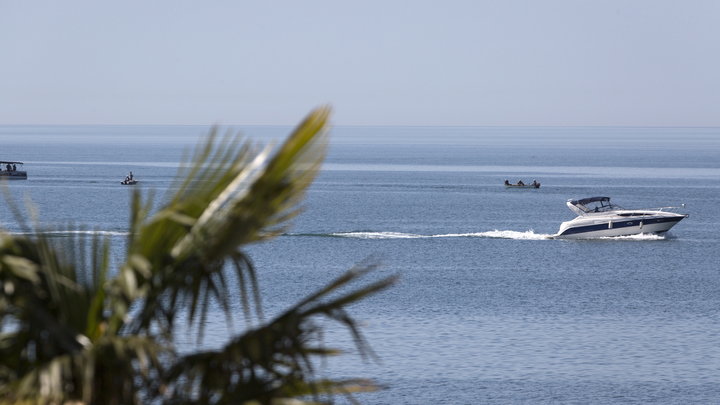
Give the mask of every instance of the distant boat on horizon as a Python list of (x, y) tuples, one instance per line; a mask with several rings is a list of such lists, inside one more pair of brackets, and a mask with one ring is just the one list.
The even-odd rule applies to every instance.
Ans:
[(533, 183), (529, 184), (525, 184), (521, 181), (520, 181), (516, 184), (512, 184), (506, 179), (504, 184), (506, 188), (536, 188), (536, 189), (540, 187), (540, 183), (539, 183), (535, 180), (533, 180)]

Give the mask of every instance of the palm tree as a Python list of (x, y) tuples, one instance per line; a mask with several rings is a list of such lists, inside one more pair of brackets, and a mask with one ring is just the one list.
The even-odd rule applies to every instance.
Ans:
[[(314, 360), (339, 353), (321, 343), (317, 317), (326, 317), (345, 325), (353, 336), (361, 355), (372, 355), (355, 322), (344, 310), (348, 305), (393, 284), (395, 277), (387, 277), (358, 286), (358, 279), (375, 269), (375, 264), (360, 264), (272, 320), (264, 320), (255, 269), (242, 249), (246, 244), (275, 238), (287, 229), (289, 220), (299, 213), (302, 197), (317, 174), (326, 149), (330, 108), (321, 108), (310, 113), (281, 146), (262, 149), (249, 141), (241, 142), (237, 134), (218, 137), (216, 128), (196, 149), (189, 165), (182, 165), (170, 194), (158, 209), (152, 197), (143, 197), (139, 191), (133, 195), (126, 261), (117, 269), (109, 270), (109, 241), (96, 235), (88, 241), (80, 237), (63, 246), (38, 231), (29, 236), (0, 233), (0, 403), (46, 403), (123, 404), (160, 402), (172, 404), (272, 404), (332, 401), (333, 395), (375, 389), (368, 380), (320, 380), (314, 376)], [(247, 328), (219, 350), (180, 355), (173, 345), (173, 334), (179, 330), (178, 314), (187, 312), (201, 342), (211, 302), (217, 302), (230, 323), (233, 318), (229, 277), (236, 277)]]

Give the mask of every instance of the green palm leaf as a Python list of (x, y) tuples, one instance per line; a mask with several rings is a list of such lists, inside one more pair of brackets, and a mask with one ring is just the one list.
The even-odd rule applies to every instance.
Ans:
[[(106, 303), (105, 279), (108, 265), (108, 242), (93, 236), (91, 246), (85, 245), (83, 237), (70, 238), (64, 243), (48, 240), (40, 230), (33, 238), (3, 235), (0, 247), (0, 318), (4, 332), (0, 339), (0, 399), (21, 400), (39, 398), (58, 403), (70, 400), (93, 401), (93, 392), (104, 392), (93, 388), (103, 375), (100, 366), (111, 357), (97, 355), (97, 351), (103, 347), (107, 322), (105, 313)], [(132, 363), (149, 351), (144, 349), (123, 357), (124, 367), (116, 364), (112, 372), (116, 379), (123, 374), (119, 370), (137, 369)], [(134, 386), (138, 373), (134, 371), (121, 378)], [(133, 345), (121, 344), (125, 351)], [(8, 323), (16, 326), (7, 330)], [(65, 231), (75, 231), (70, 227)]]
[(314, 381), (312, 377), (314, 372), (313, 359), (340, 354), (338, 350), (315, 345), (322, 342), (319, 335), (321, 330), (313, 320), (319, 314), (344, 324), (352, 333), (360, 354), (372, 353), (360, 332), (356, 323), (344, 310), (345, 306), (386, 288), (398, 279), (394, 276), (383, 278), (364, 287), (343, 293), (338, 291), (375, 269), (374, 264), (354, 268), (264, 326), (249, 331), (231, 342), (222, 351), (193, 354), (180, 359), (169, 372), (167, 380), (184, 382), (177, 387), (179, 397), (189, 403), (206, 403), (212, 399), (217, 404), (233, 404), (258, 399), (262, 403), (269, 403), (273, 399), (303, 395), (312, 395), (360, 392), (374, 389), (374, 385), (364, 380), (339, 381), (325, 380)]
[[(232, 318), (225, 286), (229, 283), (223, 270), (226, 263), (232, 264), (242, 287), (240, 292), (247, 312), (250, 294), (255, 297), (255, 308), (259, 311), (261, 307), (256, 293), (254, 269), (240, 249), (242, 245), (274, 237), (284, 230), (288, 220), (298, 213), (300, 200), (318, 172), (320, 164), (325, 154), (329, 108), (322, 108), (310, 114), (270, 158), (270, 148), (261, 149), (248, 142), (241, 143), (237, 137), (226, 136), (215, 147), (216, 129), (212, 132), (206, 144), (198, 148), (189, 170), (181, 171), (177, 191), (157, 214), (148, 219), (151, 202), (142, 203), (139, 196), (135, 197), (133, 221), (131, 228), (135, 230), (129, 250), (130, 261), (122, 268), (118, 288), (126, 298), (125, 307), (140, 297), (145, 301), (128, 330), (134, 333), (145, 330), (154, 322), (167, 330), (171, 329), (179, 305), (187, 303), (192, 321), (205, 318), (210, 300), (219, 302), (231, 325)], [(204, 329), (199, 328), (200, 340)]]

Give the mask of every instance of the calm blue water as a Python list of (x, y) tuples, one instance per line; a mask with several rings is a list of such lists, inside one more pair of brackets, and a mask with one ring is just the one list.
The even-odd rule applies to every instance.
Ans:
[[(385, 264), (375, 277), (400, 273), (400, 284), (351, 308), (351, 314), (365, 323), (364, 331), (381, 362), (365, 364), (352, 354), (335, 359), (319, 374), (340, 377), (372, 377), (387, 389), (357, 397), (367, 404), (588, 403), (720, 403), (720, 268), (717, 257), (720, 241), (720, 128), (391, 128), (335, 127), (329, 157), (290, 233), (248, 250), (258, 269), (266, 314), (278, 313), (356, 263), (373, 256)], [(161, 196), (168, 189), (184, 148), (193, 146), (206, 127), (56, 127), (0, 126), (1, 159), (24, 161), (30, 180), (10, 184), (11, 197), (21, 204), (28, 196), (38, 208), (41, 222), (53, 224), (81, 223), (106, 233), (121, 247), (127, 232), (130, 188), (118, 184), (131, 169), (143, 187)], [(575, 217), (565, 204), (567, 199), (604, 195), (627, 209), (685, 204), (689, 216), (664, 236), (574, 241), (548, 240), (562, 222)], [(210, 318), (204, 346), (220, 347), (228, 336), (223, 316)], [(289, 127), (246, 127), (243, 133), (265, 143), (289, 133)], [(349, 334), (340, 328), (330, 327), (326, 343), (353, 351)], [(542, 182), (540, 190), (506, 190), (501, 183), (504, 179)], [(6, 206), (1, 206), (0, 219), (7, 231), (20, 232)], [(187, 335), (178, 341), (187, 351), (193, 348)]]

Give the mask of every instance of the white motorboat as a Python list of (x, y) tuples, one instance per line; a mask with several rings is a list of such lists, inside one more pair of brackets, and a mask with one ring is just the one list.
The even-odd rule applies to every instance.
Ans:
[(684, 204), (680, 207), (668, 207), (634, 210), (628, 210), (610, 203), (610, 197), (593, 197), (577, 200), (568, 200), (567, 206), (579, 216), (571, 221), (563, 222), (558, 233), (552, 237), (556, 239), (576, 239), (623, 236), (641, 234), (660, 234), (669, 230), (680, 221), (690, 215), (676, 213), (677, 209), (684, 208)]
[[(0, 179), (17, 180), (27, 180), (27, 171), (22, 170), (23, 162), (0, 161)], [(17, 165), (21, 165), (21, 170), (17, 170)]]

